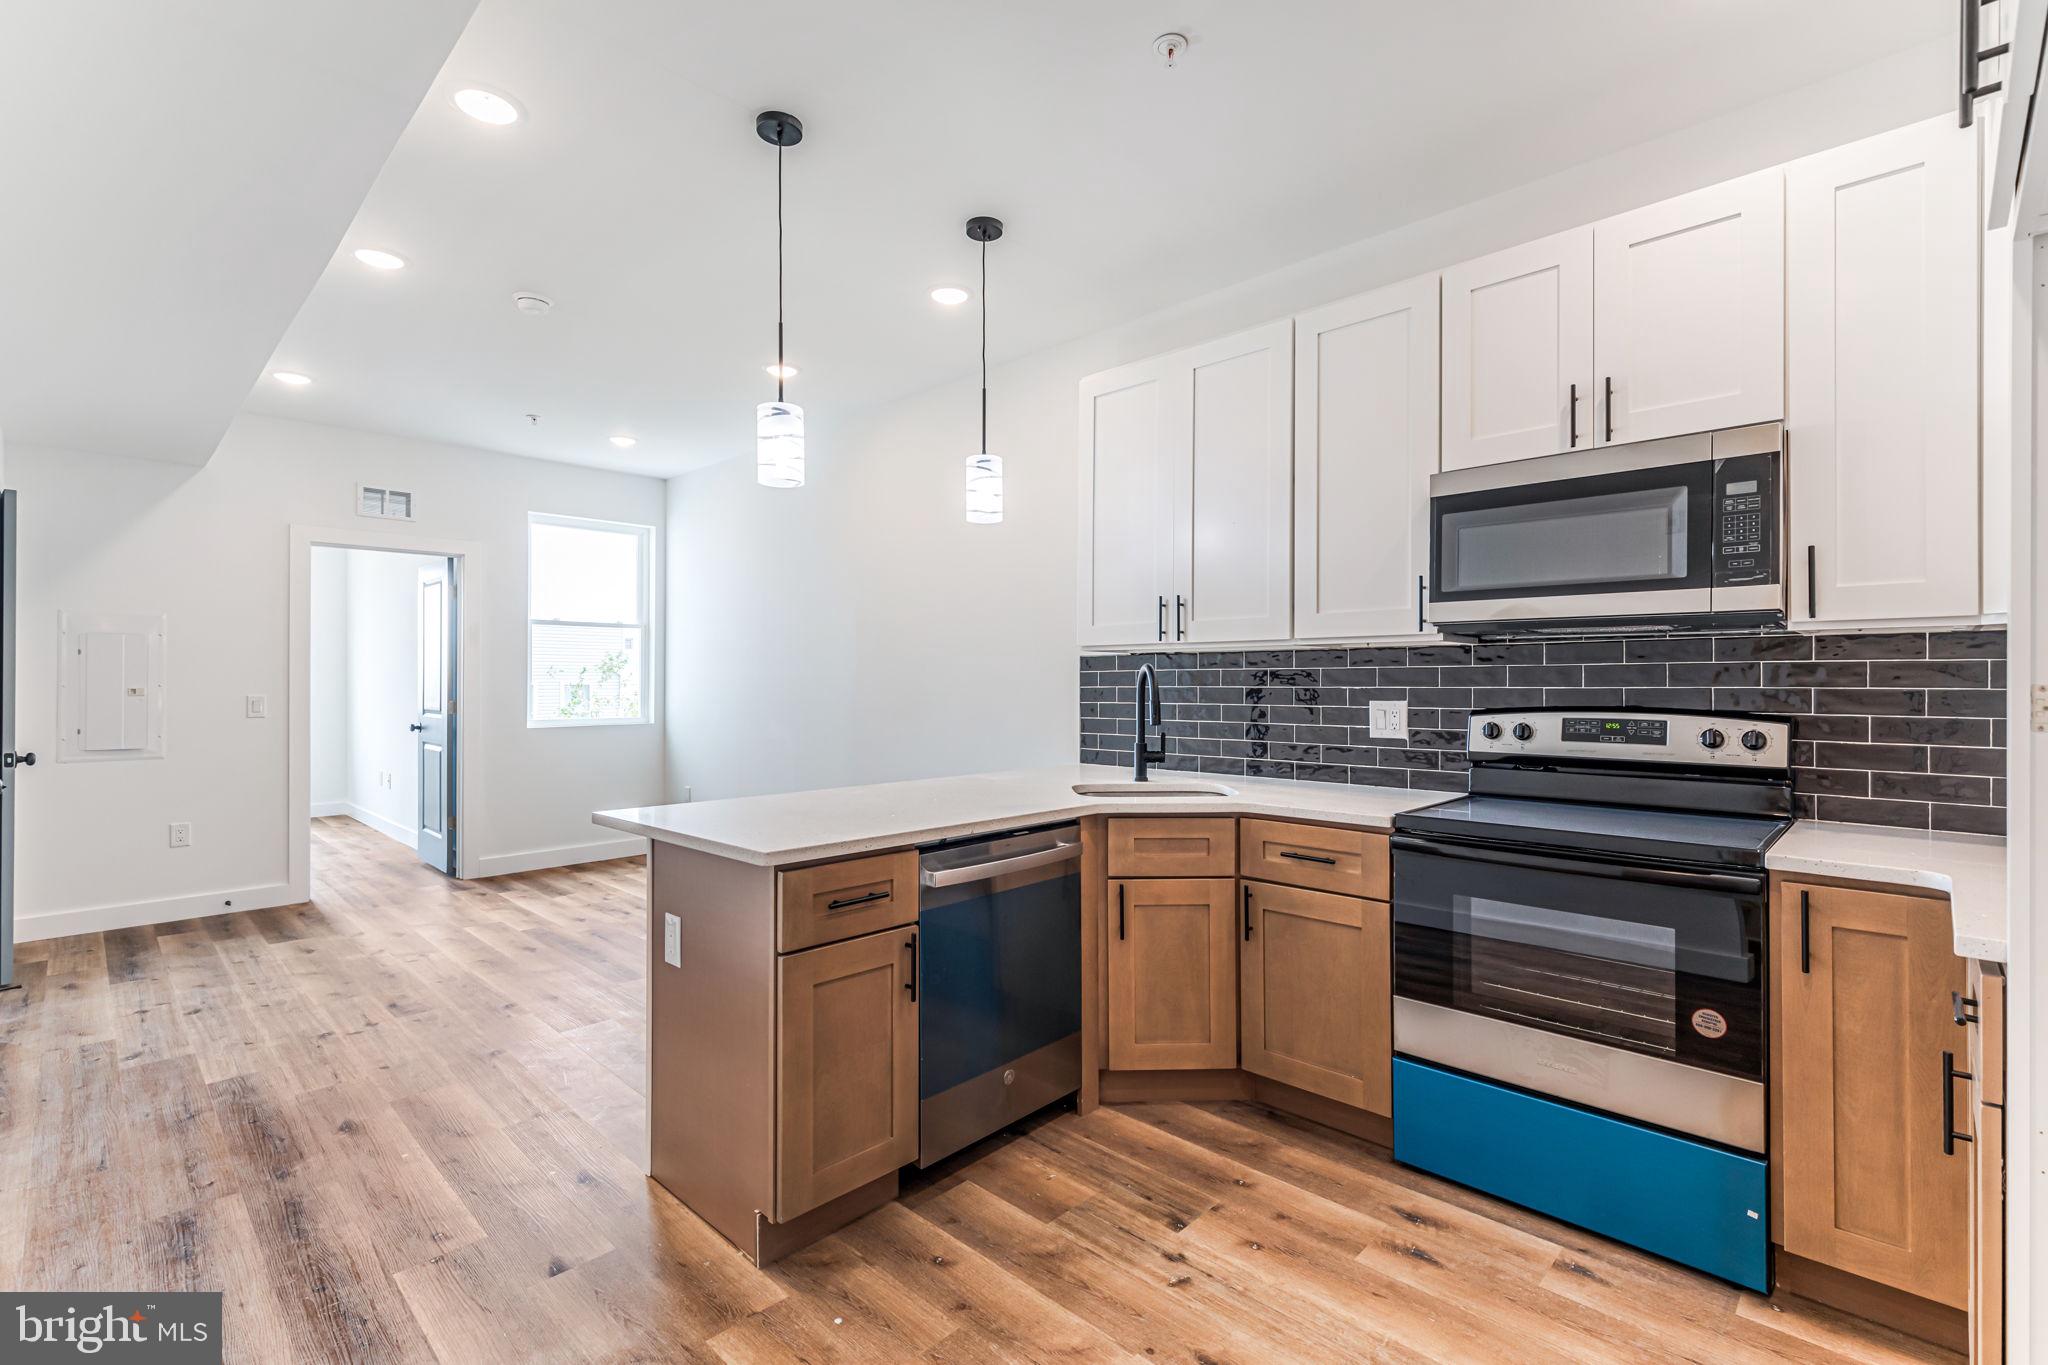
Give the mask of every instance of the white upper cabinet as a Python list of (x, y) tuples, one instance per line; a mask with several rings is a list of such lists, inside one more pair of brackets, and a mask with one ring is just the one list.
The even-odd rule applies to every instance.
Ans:
[(1420, 633), (1420, 584), (1427, 572), (1429, 519), (1428, 481), (1439, 465), (1439, 276), (1429, 275), (1318, 309), (1295, 318), (1294, 579), (1294, 636), (1303, 639), (1384, 637)]
[(1610, 218), (1595, 225), (1593, 282), (1597, 444), (1625, 443), (1783, 419), (1784, 407), (1785, 190), (1782, 171), (1773, 169)]
[(1978, 139), (1948, 116), (1809, 157), (1787, 167), (1789, 399), (1787, 436), (1791, 497), (1792, 617), (1797, 621), (1847, 622), (1976, 615), (1980, 610), (1978, 399)]
[(1168, 419), (1168, 363), (1164, 358), (1118, 368), (1083, 380), (1080, 391), (1079, 643), (1085, 646), (1117, 647), (1156, 642), (1165, 638), (1172, 549), (1166, 438)]
[(1288, 319), (1179, 354), (1170, 359), (1167, 449), (1174, 490), (1174, 575), (1167, 640), (1197, 643), (1285, 640), (1290, 632), (1291, 462), (1293, 327)]
[(1592, 379), (1594, 352), (1594, 232), (1589, 226), (1519, 246), (1446, 270), (1442, 277), (1442, 468), (1451, 470), (1551, 454), (1592, 444)]

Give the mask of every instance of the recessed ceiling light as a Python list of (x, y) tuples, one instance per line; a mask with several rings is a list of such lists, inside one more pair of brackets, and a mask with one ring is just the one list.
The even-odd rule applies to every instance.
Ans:
[(950, 307), (962, 304), (970, 297), (969, 291), (963, 288), (952, 286), (941, 286), (930, 291), (930, 296), (934, 302)]
[(394, 271), (404, 268), (407, 263), (404, 258), (387, 251), (371, 248), (360, 248), (353, 252), (354, 258), (361, 263), (372, 268), (385, 271)]
[(478, 121), (495, 126), (505, 126), (515, 122), (523, 115), (520, 106), (509, 97), (490, 90), (472, 87), (457, 91), (452, 99), (458, 109)]
[(772, 364), (764, 367), (766, 373), (772, 377), (782, 380), (792, 379), (798, 375), (799, 371), (797, 367), (786, 364)]
[(289, 387), (302, 387), (311, 383), (310, 377), (301, 373), (286, 371), (275, 371), (270, 375), (274, 380)]
[(633, 436), (620, 434), (609, 437), (610, 443), (619, 449), (627, 449), (633, 447), (637, 442), (637, 438)]

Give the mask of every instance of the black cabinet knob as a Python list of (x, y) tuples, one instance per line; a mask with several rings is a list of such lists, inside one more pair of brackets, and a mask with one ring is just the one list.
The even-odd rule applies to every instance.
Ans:
[(1714, 750), (1723, 746), (1725, 739), (1723, 732), (1716, 728), (1710, 727), (1701, 732), (1699, 736), (1699, 742), (1703, 748)]
[(1496, 739), (1502, 734), (1502, 728), (1498, 722), (1488, 721), (1481, 725), (1481, 733), (1484, 738), (1491, 739)]
[(1521, 741), (1528, 741), (1534, 737), (1534, 728), (1525, 722), (1519, 722), (1514, 725), (1512, 733), (1514, 738)]
[(1754, 729), (1745, 731), (1741, 737), (1742, 746), (1747, 750), (1753, 752), (1760, 751), (1768, 745), (1769, 739), (1768, 735), (1763, 731)]
[(413, 723), (408, 726), (409, 731), (414, 732), (423, 732), (425, 725), (418, 723)]

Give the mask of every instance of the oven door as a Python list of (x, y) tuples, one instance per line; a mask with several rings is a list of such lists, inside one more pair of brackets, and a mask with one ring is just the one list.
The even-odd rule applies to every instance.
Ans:
[(1576, 453), (1442, 474), (1432, 479), (1429, 619), (1447, 625), (1703, 615), (1713, 610), (1713, 465), (1706, 437), (1654, 443), (1654, 448)]
[(1399, 836), (1394, 841), (1394, 1033), (1397, 1052), (1748, 1150), (1764, 1151), (1764, 877), (1760, 874), (1690, 871)]

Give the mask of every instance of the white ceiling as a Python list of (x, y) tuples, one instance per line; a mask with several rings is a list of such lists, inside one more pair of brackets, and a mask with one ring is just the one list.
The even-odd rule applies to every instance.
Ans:
[(0, 427), (10, 440), (198, 463), (208, 459), (310, 289), (473, 8), (476, 0), (352, 0), (346, 5), (237, 0), (0, 0)]
[[(1954, 12), (1925, 0), (1470, 0), (1458, 5), (1385, 0), (1053, 0), (1003, 5), (934, 0), (675, 3), (671, 0), (483, 0), (270, 361), (220, 355), (201, 290), (188, 288), (159, 304), (149, 293), (188, 275), (196, 221), (175, 218), (155, 234), (154, 274), (124, 281), (145, 328), (199, 328), (179, 365), (237, 372), (255, 411), (665, 475), (751, 451), (753, 404), (773, 395), (773, 158), (751, 127), (759, 108), (785, 107), (806, 121), (806, 141), (787, 155), (790, 397), (815, 409), (862, 406), (972, 373), (976, 311), (931, 304), (933, 284), (973, 282), (976, 255), (961, 225), (974, 212), (1003, 217), (1010, 234), (992, 248), (992, 355), (997, 361), (1098, 329), (1642, 141), (1940, 36)], [(305, 104), (305, 72), (222, 60), (197, 78), (239, 87), (223, 141), (278, 143), (300, 135), (276, 113)], [(337, 190), (294, 183), (257, 199), (241, 184), (232, 223), (306, 219), (299, 201)], [(502, 130), (469, 121), (448, 98), (470, 83), (512, 93), (528, 117)], [(177, 177), (179, 163), (154, 146), (107, 163), (105, 177)], [(1160, 69), (1150, 43), (1169, 28), (1194, 39), (1181, 69)], [(351, 259), (360, 245), (398, 251), (411, 267), (380, 274)], [(164, 394), (101, 393), (148, 423)], [(226, 244), (269, 269), (268, 234), (239, 233)], [(358, 40), (334, 64), (397, 76)], [(510, 297), (528, 289), (556, 300), (548, 318), (518, 315)], [(273, 365), (315, 377), (299, 391), (257, 377)], [(215, 251), (205, 289), (241, 294)], [(391, 0), (384, 25), (433, 27)], [(5, 10), (69, 10), (42, 0), (0, 0)], [(625, 453), (605, 443), (614, 431), (641, 438)], [(336, 181), (349, 181), (355, 162), (335, 155)], [(0, 405), (25, 389), (7, 376)]]

